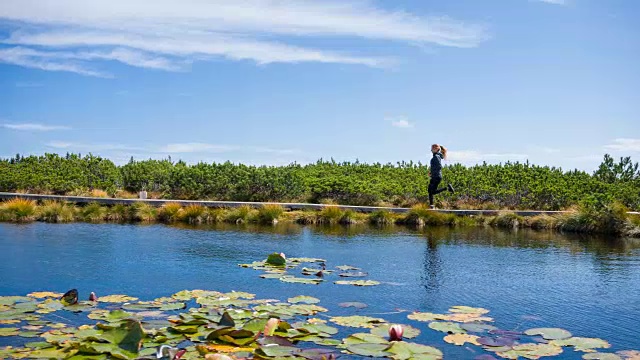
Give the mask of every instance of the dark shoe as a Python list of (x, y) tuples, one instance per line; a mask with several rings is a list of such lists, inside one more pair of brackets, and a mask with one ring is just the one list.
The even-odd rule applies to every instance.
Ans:
[(430, 205), (430, 209), (435, 209), (435, 206), (434, 205)]
[(449, 192), (454, 193), (455, 193), (455, 190), (451, 184), (448, 184), (447, 187), (449, 191)]

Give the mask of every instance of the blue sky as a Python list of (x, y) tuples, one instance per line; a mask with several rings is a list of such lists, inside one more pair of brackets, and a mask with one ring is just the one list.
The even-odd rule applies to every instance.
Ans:
[(464, 163), (522, 161), (593, 171), (606, 153), (640, 159), (640, 47), (639, 2), (624, 0), (398, 0), (394, 1), (340, 0), (179, 0), (116, 0), (91, 2), (84, 0), (0, 0), (0, 157), (22, 154), (89, 152), (123, 163), (130, 158), (171, 158), (195, 162), (228, 161), (258, 164), (310, 163), (320, 158), (369, 162), (426, 161), (430, 143), (442, 143), (451, 150), (450, 161)]

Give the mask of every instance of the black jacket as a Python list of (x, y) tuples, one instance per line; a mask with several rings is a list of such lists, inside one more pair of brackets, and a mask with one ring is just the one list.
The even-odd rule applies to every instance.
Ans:
[(442, 179), (442, 162), (443, 156), (441, 152), (438, 152), (434, 154), (430, 162), (430, 169), (431, 177), (433, 178), (437, 178)]

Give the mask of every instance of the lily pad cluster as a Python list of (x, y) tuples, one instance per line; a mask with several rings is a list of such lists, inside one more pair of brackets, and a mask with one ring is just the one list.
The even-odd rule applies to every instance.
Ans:
[[(486, 309), (454, 305), (446, 314), (414, 312), (407, 317), (417, 321), (418, 326), (392, 324), (383, 318), (362, 315), (329, 317), (327, 309), (319, 305), (320, 299), (304, 295), (288, 298), (286, 302), (274, 299), (256, 299), (254, 294), (234, 291), (225, 293), (206, 290), (184, 290), (169, 296), (147, 301), (124, 295), (92, 296), (95, 301), (77, 301), (78, 291), (70, 291), (63, 295), (55, 292), (38, 292), (23, 296), (0, 296), (0, 338), (13, 346), (0, 347), (1, 359), (173, 359), (311, 359), (334, 359), (342, 353), (349, 355), (398, 359), (443, 359), (443, 350), (410, 341), (425, 331), (443, 332), (443, 346), (463, 346), (485, 352), (476, 359), (534, 359), (558, 355), (570, 349), (583, 353), (583, 359), (638, 359), (640, 352), (631, 350), (608, 353), (603, 351), (612, 346), (603, 339), (576, 337), (562, 328), (534, 328), (522, 332), (500, 329), (493, 325)], [(336, 338), (341, 329), (348, 334), (343, 338)]]
[[(256, 261), (252, 263), (239, 264), (239, 266), (264, 271), (259, 277), (269, 279), (278, 279), (282, 282), (308, 284), (317, 285), (326, 281), (328, 276), (336, 275), (340, 278), (362, 278), (369, 275), (359, 268), (348, 265), (344, 265), (336, 266), (334, 270), (326, 268), (326, 260), (315, 258), (288, 258), (282, 253), (271, 253), (264, 261)], [(356, 279), (358, 280), (335, 280), (334, 283), (340, 285), (369, 286), (379, 285), (380, 282), (372, 280)], [(298, 267), (302, 265), (308, 265), (302, 267), (298, 273)], [(303, 275), (304, 277), (297, 276), (297, 274)]]

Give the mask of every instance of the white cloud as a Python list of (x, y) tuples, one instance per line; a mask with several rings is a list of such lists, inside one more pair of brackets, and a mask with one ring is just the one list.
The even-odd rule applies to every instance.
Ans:
[(411, 128), (415, 125), (414, 124), (409, 122), (406, 118), (399, 118), (395, 119), (390, 119), (391, 123), (392, 126), (400, 128)]
[(86, 152), (109, 151), (144, 151), (144, 149), (140, 147), (136, 147), (130, 146), (124, 144), (110, 143), (97, 143), (93, 144), (85, 143), (78, 143), (58, 141), (51, 141), (46, 144), (48, 147), (70, 151), (82, 151)]
[(13, 47), (15, 48), (8, 48), (0, 49), (0, 63), (2, 62), (29, 68), (32, 68), (49, 71), (55, 71), (70, 72), (88, 76), (103, 77), (109, 77), (109, 76), (100, 72), (91, 70), (81, 65), (70, 62), (65, 62), (53, 61), (46, 59), (44, 60), (40, 58), (30, 55), (21, 48)]
[(21, 124), (1, 124), (0, 126), (11, 130), (26, 131), (47, 131), (64, 130), (68, 130), (72, 128), (65, 126), (60, 126), (48, 125), (29, 123), (23, 123)]
[[(456, 47), (475, 47), (489, 37), (484, 26), (466, 23), (445, 17), (418, 16), (405, 11), (384, 10), (370, 0), (242, 0), (221, 0), (213, 1), (191, 0), (114, 0), (106, 1), (58, 0), (54, 2), (38, 0), (3, 0), (0, 16), (14, 26), (19, 22), (29, 24), (29, 32), (16, 30), (2, 42), (6, 44), (69, 49), (65, 52), (48, 52), (38, 57), (81, 61), (112, 60), (136, 66), (165, 70), (181, 69), (188, 62), (208, 60), (213, 57), (222, 57), (232, 60), (250, 60), (260, 64), (276, 63), (319, 62), (363, 65), (374, 67), (386, 67), (393, 63), (392, 59), (384, 57), (348, 54), (336, 51), (299, 46), (286, 43), (295, 37), (311, 42), (315, 37), (334, 38), (341, 37), (400, 42), (407, 44), (431, 44)], [(23, 66), (39, 67), (46, 70), (73, 71), (90, 75), (90, 70), (73, 63), (64, 62), (32, 64), (23, 59), (11, 62)]]
[(640, 152), (640, 139), (620, 138), (615, 139), (613, 144), (605, 145), (605, 149), (618, 151), (623, 152)]
[(458, 151), (448, 151), (448, 160), (454, 163), (458, 163), (469, 164), (485, 162), (489, 163), (511, 161), (525, 161), (530, 157), (526, 154), (510, 153), (487, 153), (475, 150), (462, 150)]

